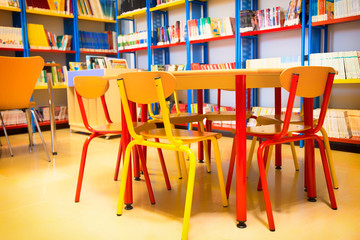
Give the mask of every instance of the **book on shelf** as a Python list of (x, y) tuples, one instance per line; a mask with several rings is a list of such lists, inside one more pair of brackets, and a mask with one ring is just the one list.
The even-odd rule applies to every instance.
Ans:
[(106, 57), (105, 59), (107, 63), (108, 68), (119, 69), (128, 69), (127, 61), (126, 59), (122, 59)]
[(230, 17), (216, 18), (212, 18), (208, 17), (206, 18), (194, 19), (188, 20), (189, 38), (190, 41), (197, 40), (207, 39), (216, 37), (233, 35), (235, 27), (235, 18)]
[(132, 12), (143, 9), (146, 9), (146, 0), (118, 0), (118, 7), (119, 15)]
[(145, 30), (141, 30), (143, 31), (140, 31), (128, 34), (122, 35), (120, 34), (118, 37), (118, 50), (123, 50), (139, 48), (143, 47), (147, 47), (147, 31)]
[(81, 16), (91, 17), (101, 19), (114, 20), (115, 12), (115, 8), (114, 1), (110, 0), (76, 0), (77, 2), (78, 15)]
[[(86, 58), (86, 68), (84, 69), (127, 69), (128, 67), (126, 59), (110, 58), (112, 57), (97, 56), (87, 55)], [(70, 66), (70, 71), (72, 66), (73, 70), (75, 67), (74, 63), (73, 62)], [(85, 68), (81, 65), (80, 65), (82, 69), (78, 69), (76, 70), (81, 70)], [(80, 63), (75, 63), (75, 64), (79, 64)]]
[(191, 70), (218, 70), (235, 69), (236, 67), (236, 66), (235, 62), (229, 62), (231, 63), (227, 63), (211, 64), (207, 64), (191, 63)]
[(175, 25), (158, 27), (154, 33), (155, 35), (156, 33), (156, 38), (154, 35), (154, 38), (158, 41), (154, 44), (157, 45), (172, 44), (180, 42), (185, 42), (186, 37), (186, 33), (185, 28), (186, 22), (184, 21), (177, 21), (173, 24)]
[(17, 48), (21, 49), (23, 48), (22, 29), (23, 28), (10, 27), (6, 27), (0, 26), (0, 48)]
[(289, 6), (286, 13), (285, 19), (284, 26), (290, 26), (297, 25), (301, 23), (301, 18), (302, 4), (302, 0), (292, 0), (289, 2)]
[(318, 53), (310, 54), (309, 59), (310, 65), (315, 66), (329, 66), (334, 68), (337, 72), (334, 79), (360, 79), (360, 51), (347, 51), (345, 52), (340, 52)]
[[(36, 84), (36, 86), (43, 86), (47, 87), (48, 85), (48, 81), (52, 82), (52, 85), (55, 86), (59, 86), (66, 85), (64, 76), (61, 66), (45, 66), (40, 75)], [(50, 62), (53, 63), (55, 62)]]
[(69, 70), (72, 71), (85, 70), (87, 69), (86, 62), (69, 62)]
[(19, 8), (19, 0), (0, 0), (0, 6), (11, 7), (15, 7)]
[(185, 71), (185, 65), (183, 64), (168, 64), (164, 65), (151, 65), (151, 71)]
[(65, 14), (69, 15), (72, 14), (72, 0), (27, 0), (25, 1), (26, 5), (26, 8), (31, 10), (46, 11), (56, 13)]
[(334, 19), (347, 17), (352, 16), (360, 15), (360, 2), (357, 0), (311, 0), (312, 2), (312, 7), (311, 11), (312, 15), (312, 22), (324, 21)]
[(86, 51), (105, 52), (103, 53), (110, 52), (116, 52), (116, 41), (113, 40), (115, 40), (116, 32), (108, 31), (102, 33), (96, 32), (79, 31), (79, 42), (80, 50), (82, 51)]

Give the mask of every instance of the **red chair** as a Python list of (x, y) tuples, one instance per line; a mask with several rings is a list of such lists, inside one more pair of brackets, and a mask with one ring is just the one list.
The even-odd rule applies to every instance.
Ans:
[[(122, 126), (121, 122), (112, 122), (110, 117), (105, 98), (105, 94), (109, 88), (109, 82), (107, 78), (78, 76), (74, 78), (74, 85), (77, 98), (78, 101), (83, 122), (87, 130), (91, 132), (91, 135), (87, 137), (84, 143), (82, 152), (79, 172), (77, 185), (75, 198), (75, 202), (79, 202), (83, 178), (88, 146), (93, 138), (108, 135), (122, 135)], [(93, 99), (100, 98), (107, 124), (102, 126), (90, 126), (84, 105), (83, 98), (88, 99)], [(142, 123), (134, 122), (134, 129), (139, 132), (156, 128), (155, 123)], [(146, 182), (149, 187), (150, 184), (149, 176), (147, 172), (145, 160), (139, 148), (135, 148), (139, 154), (143, 169)], [(122, 140), (120, 140), (120, 145), (118, 154), (114, 180), (117, 180), (119, 170), (122, 151)], [(171, 188), (162, 154), (161, 155), (160, 159), (166, 183), (169, 190)], [(149, 191), (150, 199), (153, 199), (152, 191)]]
[[(319, 147), (329, 195), (332, 209), (336, 210), (337, 208), (334, 192), (332, 186), (331, 177), (323, 143), (316, 133), (320, 131), (325, 117), (335, 73), (334, 69), (330, 67), (323, 67), (308, 66), (304, 67), (297, 67), (289, 68), (283, 71), (280, 77), (282, 87), (289, 92), (289, 97), (284, 122), (267, 125), (252, 127), (247, 127), (247, 134), (260, 138), (267, 138), (260, 145), (257, 152), (257, 156), (261, 183), (266, 207), (268, 221), (270, 230), (274, 231), (275, 227), (266, 176), (265, 168), (266, 162), (266, 157), (263, 157), (264, 150), (273, 145), (311, 139), (317, 142)], [(316, 127), (311, 126), (291, 124), (290, 123), (295, 96), (306, 98), (314, 98), (323, 95), (323, 100), (320, 115)], [(305, 182), (307, 181), (309, 172), (305, 172)], [(289, 133), (302, 133), (302, 135), (289, 135)], [(310, 202), (315, 199), (309, 199)], [(305, 161), (305, 165), (309, 164)]]

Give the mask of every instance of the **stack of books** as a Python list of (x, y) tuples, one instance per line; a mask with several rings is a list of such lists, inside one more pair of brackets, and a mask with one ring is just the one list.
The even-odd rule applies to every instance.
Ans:
[(21, 28), (11, 27), (4, 27), (0, 26), (0, 48), (17, 48), (22, 49), (23, 47), (22, 30)]
[(156, 38), (157, 42), (156, 45), (172, 44), (180, 42), (185, 42), (186, 37), (186, 33), (185, 28), (186, 22), (184, 21), (176, 21), (174, 25), (169, 26), (165, 26), (157, 28), (156, 33)]
[(289, 6), (288, 9), (286, 13), (284, 26), (288, 26), (297, 25), (301, 23), (301, 18), (302, 4), (302, 0), (292, 0), (289, 2)]
[(146, 0), (118, 0), (118, 8), (120, 16), (122, 14), (123, 14), (146, 8)]
[(229, 17), (218, 18), (214, 18), (206, 17), (208, 18), (204, 18), (188, 20), (189, 38), (190, 41), (195, 40), (199, 40), (206, 39), (223, 36), (229, 36), (234, 34), (235, 24), (235, 18)]
[(123, 50), (139, 48), (143, 47), (147, 47), (147, 31), (145, 30), (137, 32), (136, 32), (124, 35), (119, 35), (118, 38), (118, 50)]
[(79, 35), (80, 43), (79, 43), (81, 52), (82, 51), (87, 51), (106, 52), (116, 52), (116, 32), (108, 31), (101, 33), (95, 32), (79, 31)]
[(312, 17), (312, 22), (324, 21), (334, 19), (347, 17), (352, 16), (360, 15), (360, 2), (357, 0), (311, 0), (312, 2), (312, 7), (311, 11)]

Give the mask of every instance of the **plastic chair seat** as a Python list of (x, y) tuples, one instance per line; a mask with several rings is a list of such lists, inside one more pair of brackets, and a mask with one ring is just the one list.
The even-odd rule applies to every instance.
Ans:
[[(205, 114), (207, 120), (212, 121), (235, 121), (236, 119), (236, 112), (234, 111), (218, 111), (216, 112), (209, 112)], [(248, 111), (246, 114), (246, 118), (250, 118), (252, 116), (252, 112)]]
[[(204, 120), (206, 115), (194, 113), (171, 113), (173, 114), (169, 114), (170, 123), (173, 124), (185, 124), (195, 122), (199, 122)], [(162, 116), (160, 115), (155, 115), (153, 116), (152, 116), (154, 120), (161, 119), (162, 119)]]
[[(178, 140), (182, 140), (185, 144), (190, 143), (206, 140), (210, 138), (210, 137), (214, 137), (217, 139), (221, 138), (222, 134), (221, 133), (203, 132), (195, 131), (191, 131), (179, 129), (172, 129), (172, 133), (175, 139)], [(140, 133), (140, 134), (146, 138), (151, 138), (168, 139), (168, 136), (167, 136), (164, 128), (159, 128), (157, 129), (153, 129), (148, 131), (144, 131)]]
[[(111, 134), (117, 134), (122, 131), (122, 123), (120, 122), (117, 122), (113, 123), (109, 123), (104, 125), (92, 127), (97, 132), (107, 133)], [(149, 130), (157, 127), (155, 123), (150, 123), (134, 122), (133, 124), (136, 132), (139, 133), (143, 131)]]
[[(254, 136), (261, 135), (275, 135), (281, 133), (281, 132), (283, 128), (283, 124), (281, 123), (276, 123), (274, 124), (266, 125), (251, 127), (247, 127), (247, 134), (252, 135), (256, 135)], [(290, 124), (288, 130), (289, 133), (296, 132), (303, 132), (312, 128), (309, 126), (293, 124)]]

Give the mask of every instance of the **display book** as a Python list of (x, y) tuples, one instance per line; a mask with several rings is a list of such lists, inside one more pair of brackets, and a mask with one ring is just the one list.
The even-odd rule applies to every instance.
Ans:
[(312, 13), (312, 22), (324, 21), (352, 16), (360, 15), (360, 1), (356, 0), (311, 0), (312, 2), (311, 15)]
[(29, 44), (31, 49), (54, 50), (68, 51), (71, 50), (72, 44), (72, 36), (70, 35), (62, 35), (58, 36), (55, 34), (51, 32), (46, 31), (43, 25), (42, 24), (38, 24), (29, 23), (27, 24), (28, 38)]
[(97, 52), (112, 53), (116, 53), (116, 32), (112, 31), (106, 31), (102, 33), (97, 32), (79, 31), (79, 43), (80, 51), (92, 51)]
[(77, 5), (78, 15), (80, 16), (91, 17), (101, 19), (114, 20), (115, 14), (115, 8), (114, 1), (112, 0), (75, 0), (77, 1)]
[(131, 33), (122, 35), (123, 34), (119, 34), (118, 37), (118, 49), (119, 51), (123, 50), (132, 49), (138, 48), (147, 47), (147, 30), (142, 30)]
[(186, 21), (176, 21), (173, 25), (167, 26), (158, 27), (156, 30), (156, 38), (154, 35), (153, 39), (157, 39), (154, 45), (160, 45), (173, 44), (181, 42), (185, 42), (186, 36), (185, 25), (186, 27)]
[(30, 10), (44, 11), (69, 15), (72, 14), (72, 0), (24, 0), (26, 4), (26, 8)]
[(188, 20), (189, 38), (190, 41), (206, 39), (217, 37), (234, 35), (235, 29), (235, 18), (231, 17), (214, 18), (206, 17), (207, 18), (194, 19)]
[(36, 84), (37, 87), (47, 87), (48, 85), (48, 81), (51, 81), (53, 86), (65, 86), (66, 84), (62, 70), (61, 65), (57, 64), (53, 61), (52, 62), (46, 63), (43, 70), (41, 72)]
[(0, 0), (0, 6), (11, 7), (17, 7), (18, 9), (19, 5), (19, 0)]
[(87, 55), (86, 58), (86, 62), (69, 62), (69, 69), (70, 71), (74, 71), (90, 69), (128, 69), (128, 67), (126, 59), (113, 58), (109, 57), (99, 56)]
[(22, 32), (22, 28), (12, 27), (0, 26), (0, 48), (12, 48), (23, 49), (23, 43)]

